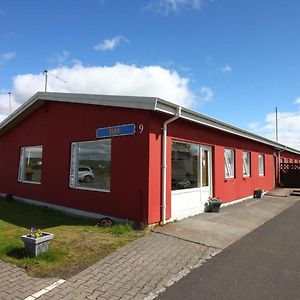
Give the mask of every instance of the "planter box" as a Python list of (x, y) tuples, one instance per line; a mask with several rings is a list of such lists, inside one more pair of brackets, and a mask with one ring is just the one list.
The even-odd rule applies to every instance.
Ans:
[(205, 203), (205, 207), (204, 211), (207, 212), (219, 212), (221, 204), (222, 204), (222, 201), (211, 201), (209, 199), (207, 203)]
[(253, 198), (262, 198), (262, 195), (263, 191), (261, 190), (254, 190)]
[(49, 245), (51, 241), (54, 237), (54, 235), (50, 233), (44, 232), (42, 232), (43, 236), (38, 238), (35, 238), (27, 235), (23, 235), (21, 238), (24, 243), (26, 251), (30, 254), (36, 256), (48, 251)]

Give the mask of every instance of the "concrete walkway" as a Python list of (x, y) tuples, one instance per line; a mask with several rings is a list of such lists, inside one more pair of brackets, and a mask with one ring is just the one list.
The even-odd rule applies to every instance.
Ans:
[(280, 197), (288, 197), (294, 189), (295, 188), (274, 188), (274, 189), (266, 193), (268, 194), (265, 195), (269, 196)]
[(182, 299), (191, 300), (209, 300), (213, 299), (224, 300), (264, 300), (268, 299), (277, 300), (288, 299), (286, 300), (300, 299), (300, 258), (299, 254), (300, 250), (300, 242), (298, 229), (300, 225), (300, 201), (273, 218), (269, 221), (225, 249), (219, 254), (210, 260), (201, 267), (193, 270), (184, 278), (161, 294), (158, 299), (171, 300)]
[(170, 236), (205, 245), (216, 248), (223, 249), (275, 216), (292, 205), (297, 201), (298, 197), (288, 197), (284, 198), (280, 197), (273, 197), (265, 196), (260, 199), (251, 199), (232, 205), (221, 208), (220, 213), (216, 214), (212, 213), (201, 214), (178, 222), (168, 224), (162, 227), (158, 227), (154, 229), (157, 232)]
[[(171, 285), (186, 275), (193, 269), (197, 267), (229, 245), (275, 216), (298, 201), (300, 197), (265, 197), (261, 199), (252, 199), (222, 208), (219, 214), (208, 213), (199, 215), (185, 220), (157, 228), (149, 234), (127, 245), (76, 275), (57, 287), (46, 293), (28, 299), (32, 300), (63, 299), (152, 299)], [(0, 296), (0, 300), (21, 299), (29, 298), (39, 287), (43, 289), (58, 279), (46, 279), (43, 286), (43, 280), (26, 277), (26, 283), (10, 285), (11, 291)], [(14, 281), (14, 273), (17, 269), (23, 273), (25, 272), (15, 267), (11, 270), (1, 267), (11, 265), (0, 263), (0, 278), (6, 278), (7, 282)], [(29, 290), (28, 286), (35, 287)]]

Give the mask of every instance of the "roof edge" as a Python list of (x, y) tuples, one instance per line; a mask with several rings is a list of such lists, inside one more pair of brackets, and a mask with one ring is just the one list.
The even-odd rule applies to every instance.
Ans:
[[(156, 97), (132, 96), (106, 95), (90, 94), (68, 93), (46, 92), (38, 92), (25, 102), (15, 111), (0, 123), (0, 135), (8, 130), (40, 106), (46, 101), (50, 101), (74, 103), (129, 108), (140, 109), (144, 109), (163, 113), (171, 115), (176, 115), (179, 105)], [(186, 108), (182, 107), (180, 118), (219, 130), (248, 139), (274, 147), (277, 150), (285, 150), (300, 155), (300, 151), (245, 130), (223, 122)]]
[[(268, 139), (266, 138), (245, 130), (223, 122), (183, 107), (182, 106), (180, 118), (193, 122), (206, 126), (219, 130), (224, 131), (231, 134), (240, 136), (261, 143), (266, 144), (273, 147), (277, 150), (284, 150), (300, 155), (300, 151), (296, 149), (287, 146)], [(157, 111), (169, 114), (170, 115), (176, 115), (178, 105), (169, 102), (158, 98), (158, 102), (155, 109)]]

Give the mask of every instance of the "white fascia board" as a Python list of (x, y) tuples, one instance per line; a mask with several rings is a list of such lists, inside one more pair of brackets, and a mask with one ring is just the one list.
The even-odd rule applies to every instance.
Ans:
[[(43, 92), (39, 92), (34, 95), (3, 121), (0, 124), (0, 133), (13, 126), (21, 119), (29, 114), (46, 101), (51, 101), (83, 104), (130, 108), (137, 109), (142, 109), (160, 112), (171, 115), (176, 115), (178, 110), (178, 105), (159, 98), (151, 97), (128, 96), (108, 95), (87, 94), (67, 93)], [(252, 133), (222, 122), (204, 115), (182, 107), (180, 118), (213, 128), (262, 143), (266, 144), (275, 148), (278, 150), (285, 150), (300, 155), (300, 151), (275, 142), (258, 135)]]
[(25, 102), (15, 111), (0, 123), (0, 135), (6, 129), (10, 128), (19, 122), (20, 118), (25, 117), (46, 101), (74, 103), (83, 104), (107, 106), (128, 108), (141, 109), (151, 110), (155, 110), (155, 106), (158, 98), (150, 97), (126, 96), (88, 94), (66, 93), (42, 92), (38, 92)]
[(154, 110), (157, 98), (151, 97), (126, 96), (110, 95), (85, 94), (69, 93), (54, 93), (39, 93), (38, 97), (42, 100), (51, 101), (61, 102), (76, 103), (94, 105), (108, 106), (130, 108), (141, 109)]
[(14, 118), (15, 119), (23, 113), (28, 109), (33, 106), (33, 105), (38, 99), (38, 94), (40, 93), (37, 93), (31, 97), (12, 113), (0, 123), (0, 133), (1, 135), (1, 130), (8, 125), (10, 124), (8, 123), (13, 123)]
[[(263, 137), (247, 131), (225, 123), (193, 111), (182, 107), (180, 118), (206, 126), (219, 130), (248, 139), (261, 143), (266, 144), (275, 148), (282, 150), (284, 150), (300, 155), (300, 151), (275, 142)], [(158, 100), (154, 110), (171, 115), (176, 115), (178, 105), (168, 102), (164, 100), (158, 99)]]

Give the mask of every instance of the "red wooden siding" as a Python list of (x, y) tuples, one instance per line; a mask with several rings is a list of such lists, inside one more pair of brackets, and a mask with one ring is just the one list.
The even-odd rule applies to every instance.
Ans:
[[(65, 103), (51, 102), (37, 110), (16, 126), (0, 137), (0, 169), (8, 171), (0, 173), (0, 192), (13, 194), (18, 196), (64, 206), (132, 220), (147, 222), (147, 216), (149, 148), (148, 144), (149, 112), (140, 110)], [(70, 150), (71, 142), (91, 140), (95, 140), (96, 128), (129, 123), (144, 124), (144, 131), (131, 136), (117, 137), (112, 139), (111, 168), (111, 192), (89, 191), (69, 188)], [(20, 152), (21, 146), (43, 145), (42, 184), (21, 183), (17, 181)]]
[[(0, 137), (0, 193), (9, 193), (21, 197), (83, 210), (140, 222), (154, 223), (161, 221), (161, 198), (162, 144), (161, 136), (163, 122), (170, 117), (151, 111), (134, 109), (56, 102), (48, 102)], [(278, 160), (274, 161), (274, 149), (270, 146), (180, 119), (168, 125), (167, 154), (167, 218), (171, 218), (171, 153), (172, 141), (178, 140), (212, 146), (212, 153), (213, 195), (226, 202), (251, 196), (255, 188), (271, 189), (275, 186), (274, 165), (278, 166)], [(72, 142), (95, 140), (96, 128), (130, 123), (143, 124), (144, 132), (129, 136), (112, 138), (111, 169), (111, 192), (92, 191), (69, 188), (69, 177), (71, 146)], [(18, 171), (21, 146), (43, 145), (42, 184), (18, 183)], [(235, 150), (235, 177), (231, 179), (225, 179), (224, 162), (224, 148), (230, 148)], [(243, 178), (242, 165), (242, 151), (249, 151), (251, 155), (251, 177)], [(258, 176), (258, 157), (259, 153), (265, 154), (265, 176)], [(300, 160), (299, 155), (282, 151), (281, 156), (285, 161), (289, 159)]]

